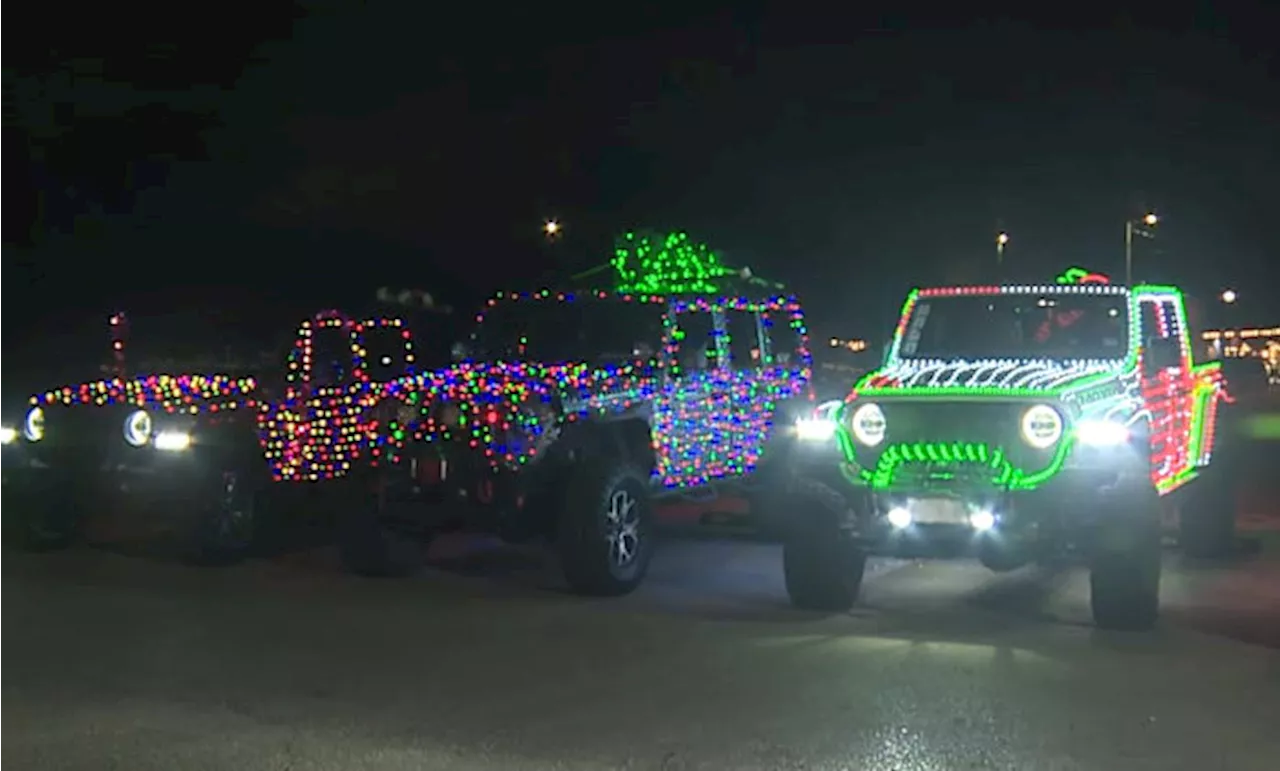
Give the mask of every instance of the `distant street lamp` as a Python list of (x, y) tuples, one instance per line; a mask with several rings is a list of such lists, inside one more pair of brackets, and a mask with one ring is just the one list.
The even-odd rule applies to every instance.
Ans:
[(1128, 220), (1125, 224), (1125, 249), (1126, 285), (1132, 286), (1132, 252), (1133, 238), (1135, 234), (1146, 238), (1154, 238), (1154, 234), (1149, 229), (1155, 227), (1160, 220), (1156, 214), (1149, 212), (1139, 220)]
[(543, 231), (547, 238), (553, 239), (560, 235), (562, 228), (559, 222), (553, 219), (546, 221), (543, 226)]
[(1001, 232), (996, 236), (997, 256), (998, 265), (1002, 265), (1004, 250), (1010, 239), (1009, 234), (1005, 232)]
[(1227, 289), (1222, 292), (1220, 297), (1222, 302), (1228, 304), (1232, 304), (1236, 302), (1238, 298), (1237, 293), (1231, 289)]

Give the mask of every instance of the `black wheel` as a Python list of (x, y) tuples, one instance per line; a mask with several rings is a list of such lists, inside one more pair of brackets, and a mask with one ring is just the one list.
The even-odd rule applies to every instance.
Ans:
[(223, 471), (213, 482), (211, 495), (203, 496), (190, 539), (188, 557), (191, 562), (203, 565), (231, 565), (244, 560), (253, 550), (259, 529), (262, 512), (260, 488), (252, 474), (236, 470)]
[(1228, 453), (1215, 453), (1210, 465), (1188, 484), (1179, 501), (1179, 544), (1186, 555), (1196, 558), (1219, 559), (1231, 556), (1236, 550), (1235, 510), (1236, 476), (1238, 467)]
[(68, 547), (75, 542), (81, 532), (81, 517), (71, 501), (52, 501), (46, 504), (29, 501), (20, 503), (22, 507), (17, 516), (18, 536), (18, 547), (29, 552), (55, 552)]
[(783, 562), (786, 587), (792, 604), (799, 608), (829, 612), (847, 611), (855, 604), (859, 596), (867, 558), (866, 550), (854, 542), (849, 533), (842, 525), (847, 504), (841, 496), (819, 482), (798, 478), (790, 488), (794, 517), (784, 541)]
[(79, 536), (82, 518), (80, 509), (69, 485), (48, 490), (47, 496), (33, 495), (10, 500), (10, 506), (4, 508), (5, 542), (21, 551), (43, 552), (65, 549), (75, 542)]
[(784, 540), (791, 503), (789, 488), (796, 471), (793, 455), (794, 450), (792, 443), (775, 438), (766, 447), (766, 456), (748, 478), (743, 492), (748, 505), (751, 524), (762, 538), (778, 541)]
[(424, 564), (432, 533), (417, 522), (404, 516), (403, 507), (393, 505), (388, 496), (388, 486), (383, 479), (375, 482), (368, 491), (363, 482), (352, 480), (352, 484), (360, 486), (353, 498), (337, 516), (337, 539), (340, 556), (347, 570), (362, 576), (392, 578), (410, 576)]
[(630, 593), (641, 583), (647, 572), (654, 548), (654, 533), (649, 476), (633, 464), (620, 460), (601, 460), (586, 464), (570, 482), (557, 528), (557, 546), (565, 576), (571, 589), (581, 594), (596, 596), (617, 596)]
[(1100, 628), (1117, 630), (1144, 631), (1153, 627), (1158, 619), (1162, 552), (1162, 535), (1159, 499), (1154, 489), (1148, 483), (1144, 489), (1120, 495), (1104, 504), (1102, 524), (1093, 545), (1090, 580), (1092, 612), (1095, 623)]

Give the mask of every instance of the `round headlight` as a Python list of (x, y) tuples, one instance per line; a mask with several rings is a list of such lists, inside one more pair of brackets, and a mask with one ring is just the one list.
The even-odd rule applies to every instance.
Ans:
[(45, 414), (42, 408), (37, 406), (32, 408), (28, 411), (24, 420), (23, 431), (23, 435), (26, 440), (30, 442), (37, 442), (43, 439), (45, 434)]
[(882, 409), (876, 403), (867, 403), (856, 408), (852, 415), (851, 422), (851, 430), (856, 440), (867, 446), (874, 446), (880, 443), (885, 437), (887, 425)]
[(137, 410), (129, 415), (125, 421), (123, 431), (125, 441), (132, 446), (137, 447), (144, 446), (151, 438), (153, 427), (152, 420), (149, 414), (143, 410)]
[(1056, 443), (1063, 435), (1063, 421), (1058, 411), (1047, 405), (1042, 404), (1033, 406), (1026, 410), (1021, 420), (1021, 432), (1024, 439), (1028, 444), (1037, 449), (1046, 449)]

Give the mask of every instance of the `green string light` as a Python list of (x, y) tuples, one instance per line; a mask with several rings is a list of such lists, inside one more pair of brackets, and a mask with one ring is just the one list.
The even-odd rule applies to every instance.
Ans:
[(738, 271), (723, 264), (718, 255), (703, 243), (691, 241), (686, 233), (676, 232), (662, 236), (652, 232), (627, 232), (617, 239), (612, 264), (616, 273), (616, 291), (623, 293), (664, 294), (712, 294), (723, 291), (717, 280), (738, 275)]

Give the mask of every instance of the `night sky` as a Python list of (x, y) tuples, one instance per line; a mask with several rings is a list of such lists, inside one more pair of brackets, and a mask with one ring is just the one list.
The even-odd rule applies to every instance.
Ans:
[[(1180, 282), (1200, 296), (1238, 288), (1237, 321), (1280, 323), (1280, 238), (1275, 222), (1280, 174), (1280, 67), (1272, 55), (1276, 10), (1099, 17), (1087, 28), (1060, 18), (932, 19), (876, 14), (800, 18), (747, 3), (719, 15), (607, 7), (595, 17), (538, 4), (521, 11), (471, 4), (315, 2), (292, 9), (267, 2), (251, 17), (224, 10), (203, 18), (177, 5), (169, 19), (115, 5), (86, 14), (79, 4), (44, 3), (5, 48), (5, 347), (59, 313), (128, 305), (137, 317), (153, 304), (316, 307), (385, 281), (443, 289), (465, 306), (496, 288), (531, 287), (550, 271), (586, 268), (608, 259), (612, 236), (631, 226), (681, 229), (802, 294), (818, 331), (882, 338), (909, 285), (977, 280), (994, 264), (996, 231), (1011, 233), (1007, 259), (1018, 277), (1049, 279), (1072, 263), (1122, 276), (1124, 221), (1152, 208), (1162, 216), (1157, 239), (1134, 247), (1137, 277)], [(548, 216), (564, 222), (564, 239), (549, 248), (539, 230)]]

